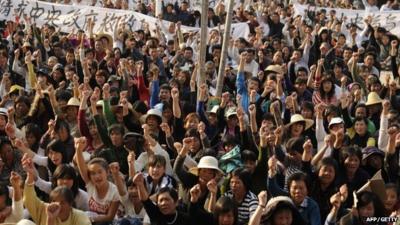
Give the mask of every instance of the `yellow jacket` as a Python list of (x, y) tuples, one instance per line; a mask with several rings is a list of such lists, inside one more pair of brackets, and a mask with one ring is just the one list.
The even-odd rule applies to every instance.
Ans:
[[(40, 200), (37, 196), (35, 192), (33, 184), (25, 184), (23, 199), (25, 207), (27, 208), (32, 218), (36, 224), (44, 225), (47, 221), (47, 216), (46, 205), (48, 204)], [(61, 221), (58, 217), (56, 223), (58, 225), (92, 225), (87, 215), (82, 211), (73, 208), (68, 219), (65, 221)]]

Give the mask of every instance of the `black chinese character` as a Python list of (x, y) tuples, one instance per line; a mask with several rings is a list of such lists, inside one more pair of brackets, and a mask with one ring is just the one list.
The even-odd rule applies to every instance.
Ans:
[(78, 29), (82, 29), (78, 22), (79, 17), (81, 14), (80, 9), (75, 10), (77, 11), (73, 10), (72, 10), (65, 15), (66, 19), (61, 23), (65, 26), (71, 27), (74, 26)]
[(53, 26), (57, 27), (59, 26), (54, 23), (54, 22), (58, 22), (59, 18), (61, 14), (61, 10), (55, 10), (57, 9), (53, 6), (52, 5), (52, 10), (48, 10), (47, 13), (46, 19), (45, 17), (44, 20), (46, 20), (48, 24)]
[(5, 15), (3, 16), (8, 17), (10, 13), (11, 9), (13, 6), (11, 0), (4, 0), (6, 1), (2, 1), (0, 5), (0, 14)]
[(41, 6), (40, 8), (38, 2), (36, 2), (36, 5), (32, 7), (30, 13), (30, 17), (34, 20), (32, 21), (36, 21), (36, 19), (43, 15), (45, 11)]
[(16, 12), (17, 12), (19, 17), (20, 17), (25, 14), (26, 14), (25, 11), (25, 9), (27, 5), (24, 0), (21, 0), (21, 3), (17, 5)]

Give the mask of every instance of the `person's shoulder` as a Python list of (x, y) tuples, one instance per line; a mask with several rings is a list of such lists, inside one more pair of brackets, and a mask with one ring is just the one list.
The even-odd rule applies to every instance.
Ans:
[(71, 221), (73, 225), (91, 225), (90, 219), (89, 218), (85, 212), (75, 208), (73, 208), (72, 211), (72, 220), (74, 221)]

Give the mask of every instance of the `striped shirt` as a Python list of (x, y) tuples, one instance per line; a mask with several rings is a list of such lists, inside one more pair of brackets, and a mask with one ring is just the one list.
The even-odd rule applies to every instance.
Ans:
[[(257, 208), (258, 204), (258, 198), (255, 194), (250, 191), (248, 191), (244, 199), (238, 206), (238, 218), (239, 224), (246, 224), (248, 223), (251, 216), (253, 215)], [(233, 198), (233, 194), (232, 191), (228, 191), (225, 195), (231, 198)]]

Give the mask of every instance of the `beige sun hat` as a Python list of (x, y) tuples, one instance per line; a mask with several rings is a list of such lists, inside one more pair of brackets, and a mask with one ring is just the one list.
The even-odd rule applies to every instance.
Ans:
[(294, 124), (300, 122), (305, 122), (305, 129), (303, 130), (306, 130), (310, 128), (314, 123), (314, 121), (309, 119), (305, 119), (301, 114), (295, 114), (291, 116), (290, 123), (285, 126), (287, 128), (288, 128)]
[(368, 94), (367, 101), (365, 104), (367, 106), (378, 104), (381, 104), (382, 102), (382, 100), (379, 95), (375, 92), (372, 92)]
[(270, 65), (263, 71), (268, 72), (273, 72), (278, 74), (282, 74), (283, 73), (282, 68), (280, 65)]
[(189, 170), (192, 174), (197, 175), (198, 175), (199, 168), (200, 169), (213, 169), (219, 172), (219, 173), (224, 174), (222, 170), (220, 169), (218, 165), (218, 161), (215, 157), (211, 156), (205, 156), (201, 158), (197, 166), (198, 167), (193, 167)]
[(80, 102), (78, 98), (74, 97), (73, 97), (69, 99), (67, 103), (67, 105), (63, 106), (63, 109), (66, 109), (71, 106), (78, 107), (80, 106)]

